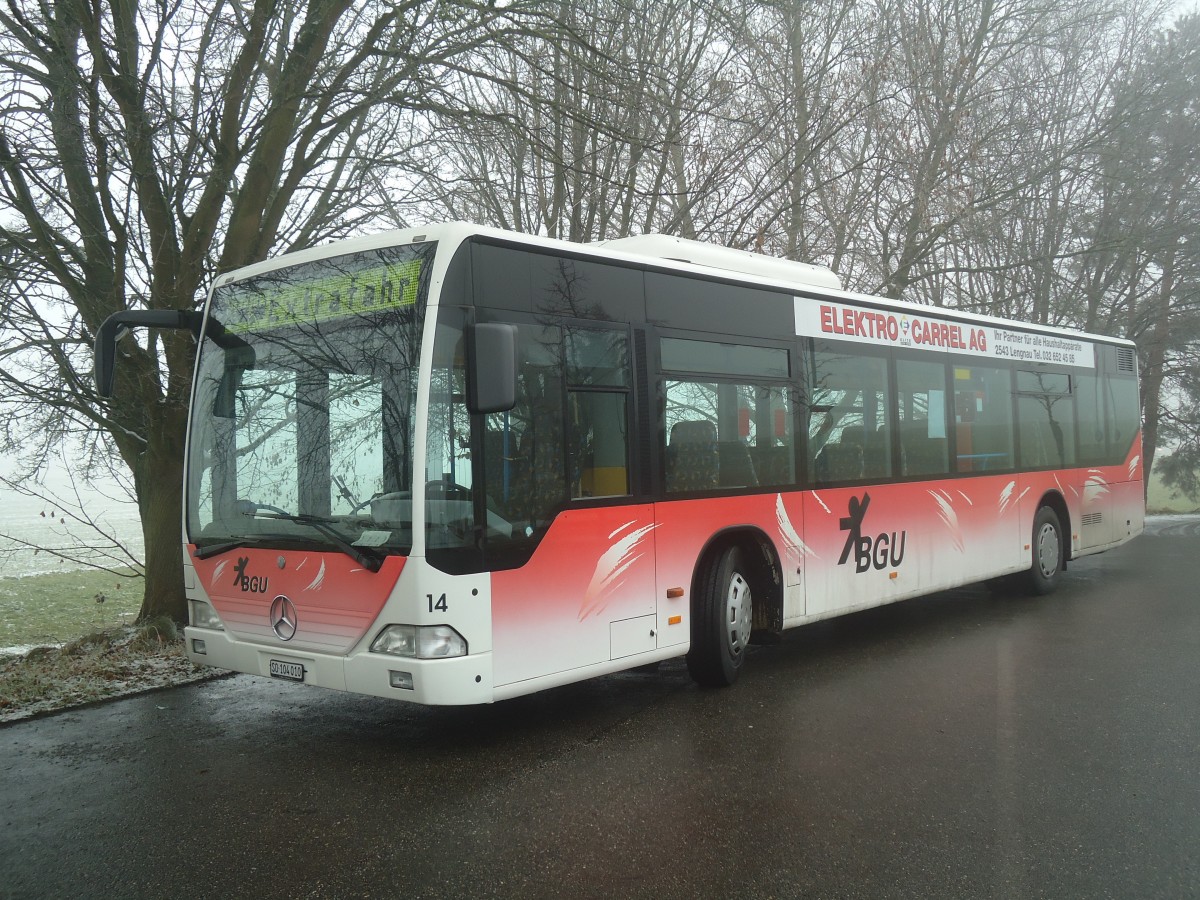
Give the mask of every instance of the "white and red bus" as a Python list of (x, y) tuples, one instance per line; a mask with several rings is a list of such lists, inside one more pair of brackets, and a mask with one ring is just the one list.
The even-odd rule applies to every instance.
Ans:
[(751, 642), (820, 619), (1018, 572), (1036, 592), (1051, 591), (1069, 561), (1119, 545), (1142, 531), (1144, 514), (1136, 360), (1131, 342), (846, 293), (827, 269), (655, 235), (582, 246), (459, 223), (354, 239), (282, 257), (219, 277), (203, 313), (118, 313), (97, 338), (97, 377), (111, 391), (115, 336), (124, 326), (191, 327), (199, 338), (187, 455), (184, 569), (190, 610), (186, 652), (197, 663), (355, 692), (432, 704), (485, 703), (677, 656), (702, 684), (731, 684)]

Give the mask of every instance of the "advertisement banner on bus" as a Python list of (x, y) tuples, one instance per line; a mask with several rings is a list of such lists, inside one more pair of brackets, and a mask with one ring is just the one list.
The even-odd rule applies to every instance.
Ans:
[(1067, 335), (1040, 334), (966, 322), (957, 322), (925, 314), (916, 315), (803, 297), (794, 297), (796, 333), (803, 336), (851, 341), (889, 347), (909, 347), (993, 358), (1089, 368), (1095, 368), (1094, 348), (1090, 342)]

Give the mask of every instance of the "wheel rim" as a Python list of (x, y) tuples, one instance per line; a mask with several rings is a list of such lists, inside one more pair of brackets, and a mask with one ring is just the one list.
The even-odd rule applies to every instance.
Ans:
[(732, 657), (739, 657), (748, 643), (752, 622), (752, 598), (749, 584), (739, 572), (734, 572), (728, 586), (726, 601), (726, 628), (727, 644)]
[(1043, 577), (1050, 578), (1058, 572), (1061, 550), (1057, 530), (1051, 523), (1044, 523), (1039, 531), (1037, 544), (1039, 568)]

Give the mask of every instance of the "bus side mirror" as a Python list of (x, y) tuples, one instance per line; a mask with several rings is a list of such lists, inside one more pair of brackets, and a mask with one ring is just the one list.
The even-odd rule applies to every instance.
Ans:
[[(97, 332), (94, 347), (94, 375), (99, 396), (109, 399), (113, 394), (116, 343), (132, 328), (189, 329), (198, 340), (204, 320), (202, 312), (178, 310), (132, 310), (115, 313), (106, 318)], [(226, 330), (220, 322), (210, 318), (205, 331), (206, 335), (222, 348), (234, 354), (232, 366), (239, 368), (233, 386), (234, 392), (242, 370), (253, 367), (255, 360), (254, 350), (247, 342)]]
[(201, 313), (179, 310), (131, 310), (112, 314), (102, 323), (96, 335), (94, 351), (94, 372), (98, 395), (107, 398), (113, 396), (114, 371), (117, 340), (134, 327), (146, 327), (172, 329), (190, 329), (194, 334), (199, 335), (202, 318)]
[(469, 377), (468, 408), (471, 413), (491, 413), (511, 410), (516, 405), (517, 357), (517, 329), (515, 325), (499, 323), (476, 323), (468, 327)]

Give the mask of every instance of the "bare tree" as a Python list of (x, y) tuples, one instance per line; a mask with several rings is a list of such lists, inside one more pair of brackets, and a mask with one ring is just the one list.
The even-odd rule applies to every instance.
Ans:
[(731, 209), (734, 234), (750, 236), (747, 247), (793, 259), (826, 262), (847, 277), (855, 270), (854, 254), (867, 224), (855, 203), (872, 159), (870, 131), (862, 126), (878, 102), (879, 73), (878, 18), (872, 5), (831, 2), (803, 3), (793, 0), (748, 4), (739, 37), (744, 78), (736, 105), (743, 122), (731, 125), (738, 141), (752, 149), (741, 176), (747, 183), (747, 201)]
[(1132, 109), (1124, 122), (1131, 158), (1116, 172), (1108, 172), (1104, 185), (1112, 198), (1113, 218), (1125, 235), (1114, 239), (1110, 255), (1126, 264), (1148, 288), (1117, 306), (1126, 316), (1128, 336), (1137, 339), (1142, 363), (1143, 432), (1146, 469), (1150, 471), (1165, 431), (1184, 453), (1169, 471), (1177, 483), (1194, 484), (1196, 456), (1199, 388), (1195, 355), (1200, 328), (1200, 246), (1194, 238), (1200, 225), (1200, 173), (1195, 164), (1195, 148), (1200, 142), (1200, 14), (1182, 18), (1151, 45), (1145, 64), (1128, 82), (1114, 104), (1115, 110)]
[(91, 339), (106, 315), (129, 308), (194, 309), (214, 274), (293, 246), (304, 246), (350, 232), (384, 213), (381, 187), (404, 161), (408, 122), (416, 113), (457, 109), (449, 75), (473, 53), (526, 27), (535, 3), (413, 0), (391, 4), (334, 0), (154, 4), (13, 0), (0, 13), (0, 81), (6, 101), (0, 113), (0, 237), (13, 281), (0, 346), (0, 382), (6, 387), (7, 445), (36, 452), (74, 433), (115, 449), (133, 473), (146, 543), (144, 616), (185, 616), (179, 547), (184, 432), (193, 349), (191, 337), (177, 332), (152, 333), (145, 344), (122, 341), (116, 396), (111, 402), (97, 398), (88, 374)]
[(708, 127), (715, 109), (732, 100), (730, 74), (734, 56), (728, 30), (731, 17), (717, 1), (665, 0), (647, 5), (626, 0), (608, 0), (590, 5), (559, 3), (556, 34), (532, 34), (478, 63), (479, 73), (461, 79), (460, 89), (477, 115), (468, 128), (456, 123), (439, 131), (428, 147), (424, 184), (413, 194), (413, 203), (437, 214), (468, 218), (525, 231), (581, 241), (653, 230), (692, 235), (707, 230), (715, 215), (698, 222), (699, 209), (713, 210), (713, 199), (733, 175), (743, 149), (713, 135)]

